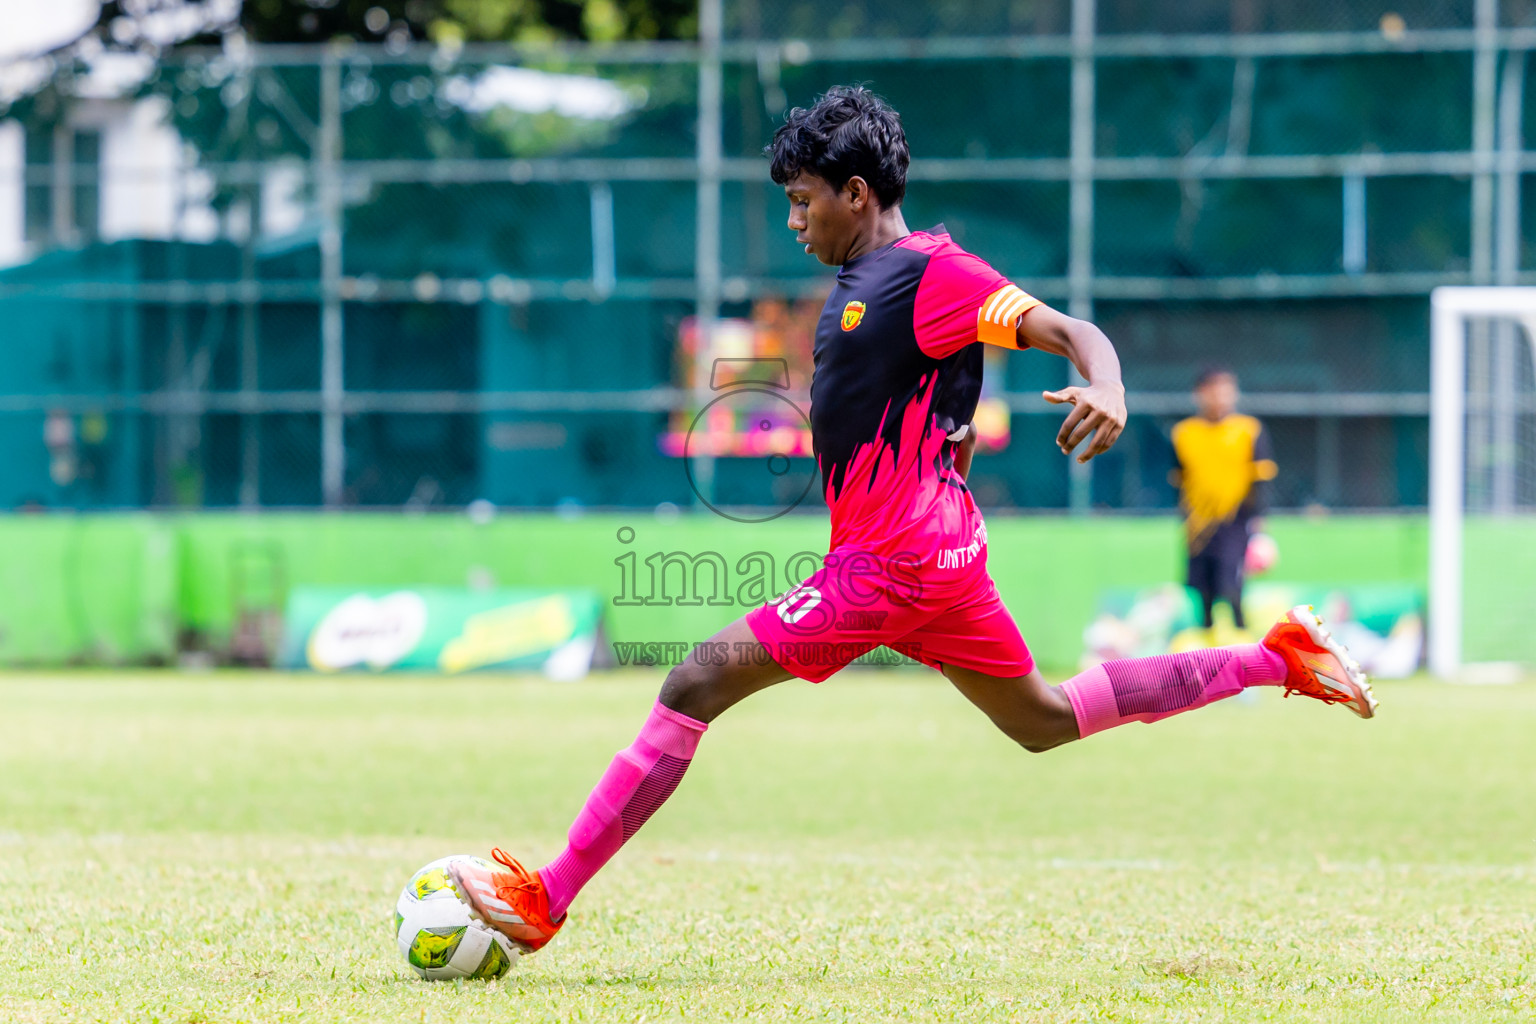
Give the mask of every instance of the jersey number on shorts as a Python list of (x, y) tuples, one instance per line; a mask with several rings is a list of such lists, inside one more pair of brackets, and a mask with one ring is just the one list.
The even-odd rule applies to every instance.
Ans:
[(806, 583), (802, 583), (789, 591), (776, 601), (778, 613), (782, 620), (789, 624), (795, 624), (822, 602), (822, 595), (817, 588)]

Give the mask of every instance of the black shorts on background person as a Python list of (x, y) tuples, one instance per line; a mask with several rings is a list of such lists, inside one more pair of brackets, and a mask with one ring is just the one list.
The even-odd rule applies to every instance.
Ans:
[(1209, 630), (1214, 624), (1214, 605), (1217, 600), (1225, 600), (1231, 608), (1234, 626), (1245, 630), (1246, 625), (1242, 610), (1242, 592), (1245, 579), (1245, 555), (1250, 534), (1248, 521), (1235, 520), (1219, 524), (1199, 550), (1191, 549), (1188, 555), (1186, 583), (1200, 594), (1202, 605), (1202, 623)]

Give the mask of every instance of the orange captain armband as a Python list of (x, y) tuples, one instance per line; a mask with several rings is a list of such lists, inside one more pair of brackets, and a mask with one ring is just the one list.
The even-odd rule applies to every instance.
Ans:
[(1042, 303), (1013, 284), (1007, 284), (990, 294), (982, 304), (978, 312), (977, 341), (1005, 348), (1020, 349), (1017, 332), (1020, 315)]

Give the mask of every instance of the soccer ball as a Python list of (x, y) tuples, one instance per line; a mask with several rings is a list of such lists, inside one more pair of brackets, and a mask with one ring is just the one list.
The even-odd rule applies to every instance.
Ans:
[(394, 916), (395, 935), (402, 955), (417, 974), (426, 980), (446, 980), (462, 978), (493, 979), (504, 975), (519, 959), (519, 949), (507, 939), (470, 915), (467, 905), (460, 900), (446, 866), (461, 858), (487, 863), (471, 855), (457, 855), (436, 860), (415, 872), (399, 896)]

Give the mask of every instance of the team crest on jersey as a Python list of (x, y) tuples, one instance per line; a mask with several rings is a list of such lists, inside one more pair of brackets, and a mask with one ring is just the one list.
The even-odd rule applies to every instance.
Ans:
[(844, 331), (851, 331), (859, 325), (866, 309), (866, 304), (860, 301), (855, 300), (847, 303), (842, 313), (841, 326)]

